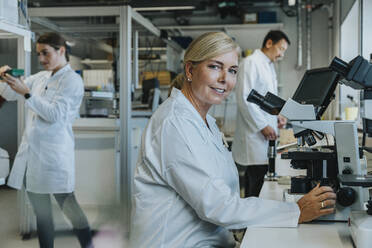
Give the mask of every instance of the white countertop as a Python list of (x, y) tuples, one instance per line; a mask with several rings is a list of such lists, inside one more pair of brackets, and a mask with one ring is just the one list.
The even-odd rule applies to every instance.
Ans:
[(107, 118), (77, 118), (73, 125), (73, 130), (76, 131), (119, 131), (119, 119)]
[(248, 228), (247, 230), (240, 248), (268, 248), (272, 247), (279, 248), (353, 248), (352, 240), (346, 223), (320, 223), (316, 224), (312, 223), (313, 224), (301, 224), (296, 228)]

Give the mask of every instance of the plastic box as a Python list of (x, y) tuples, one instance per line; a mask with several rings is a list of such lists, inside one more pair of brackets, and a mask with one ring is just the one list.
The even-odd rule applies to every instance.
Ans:
[(13, 23), (18, 24), (18, 0), (1, 0), (0, 3), (0, 21), (6, 20), (5, 21)]
[(267, 11), (265, 12), (258, 12), (258, 23), (276, 23), (277, 21), (276, 12), (271, 11)]
[(253, 24), (257, 23), (257, 13), (244, 13), (242, 16), (242, 20), (243, 24)]

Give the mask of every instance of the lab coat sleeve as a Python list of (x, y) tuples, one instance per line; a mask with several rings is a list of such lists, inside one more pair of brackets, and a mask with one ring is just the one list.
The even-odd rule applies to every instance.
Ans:
[(38, 95), (34, 95), (29, 98), (26, 102), (26, 106), (33, 110), (34, 112), (47, 122), (54, 123), (62, 120), (66, 120), (69, 116), (69, 111), (73, 105), (80, 105), (82, 97), (84, 92), (83, 88), (83, 84), (80, 77), (76, 75), (71, 74), (67, 76), (60, 82), (61, 84), (51, 102), (44, 97)]
[(17, 100), (19, 95), (14, 91), (10, 88), (10, 86), (3, 82), (0, 82), (0, 95), (5, 99), (8, 101), (13, 101)]
[(247, 98), (252, 89), (258, 90), (259, 94), (266, 94), (266, 92), (262, 92), (259, 88), (263, 87), (260, 85), (258, 73), (260, 73), (258, 68), (254, 61), (245, 59), (242, 63), (241, 69), (239, 70), (237, 78), (238, 83), (235, 90), (238, 109), (246, 123), (251, 126), (254, 132), (258, 132), (269, 124), (263, 113), (263, 110), (257, 105), (253, 103), (248, 102)]
[[(21, 95), (15, 92), (9, 85), (4, 82), (1, 82), (0, 80), (0, 95), (8, 101), (14, 101), (24, 99), (24, 96)], [(35, 74), (31, 76), (27, 77), (24, 82), (31, 90), (33, 83), (33, 82), (35, 78)]]
[[(237, 229), (251, 226), (260, 227), (296, 227), (297, 225), (300, 212), (296, 203), (290, 203), (261, 199), (253, 197), (244, 199), (240, 197), (238, 192), (231, 190), (224, 180), (215, 172), (210, 170), (219, 170), (212, 165), (207, 163), (213, 163), (213, 154), (205, 154), (202, 147), (207, 145), (200, 137), (200, 133), (196, 124), (189, 120), (183, 120), (181, 119), (175, 123), (170, 122), (163, 126), (161, 138), (161, 149), (162, 153), (161, 158), (162, 164), (165, 169), (163, 173), (165, 181), (194, 209), (199, 218), (204, 220), (229, 229)], [(234, 166), (228, 164), (225, 166)]]

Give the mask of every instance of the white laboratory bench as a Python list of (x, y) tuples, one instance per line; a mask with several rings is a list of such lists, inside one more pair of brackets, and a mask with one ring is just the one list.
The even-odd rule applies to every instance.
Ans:
[(119, 121), (118, 119), (106, 118), (77, 118), (73, 125), (73, 129), (75, 132), (78, 131), (119, 131)]
[[(73, 130), (75, 138), (75, 181), (76, 183), (75, 192), (77, 199), (87, 216), (92, 228), (97, 229), (106, 221), (112, 219), (111, 215), (116, 207), (118, 200), (117, 179), (118, 181), (118, 150), (119, 122), (117, 119), (103, 118), (78, 118), (73, 125)], [(66, 227), (62, 214), (60, 217), (55, 216), (56, 229), (64, 230)], [(55, 211), (56, 215), (60, 215), (60, 211)]]
[(8, 152), (0, 148), (0, 185), (4, 185), (5, 184), (5, 180), (9, 173), (9, 156)]
[[(117, 140), (119, 136), (119, 127), (117, 119), (101, 118), (78, 118), (73, 125), (75, 140), (75, 193), (78, 201), (87, 217), (92, 228), (98, 230), (101, 225), (114, 218), (116, 218), (114, 210), (116, 209), (117, 197), (117, 181), (118, 173), (116, 173), (118, 165), (117, 161), (118, 151)], [(21, 229), (21, 233), (26, 235), (36, 230), (36, 223), (33, 211), (23, 189), (19, 196), (21, 212), (20, 223)], [(55, 229), (57, 231), (62, 231), (69, 230), (71, 226), (62, 213), (54, 199), (52, 198), (52, 206), (56, 211), (53, 210)]]
[[(318, 222), (318, 223), (299, 224), (297, 228), (247, 228), (247, 229), (240, 248), (294, 248), (315, 248), (352, 248), (354, 247), (347, 223)], [(280, 185), (276, 182), (265, 181), (260, 194), (260, 198), (276, 200), (283, 200), (283, 190), (289, 188), (289, 185)], [(281, 160), (279, 154), (276, 161), (277, 168), (276, 172), (280, 175), (294, 175), (303, 173), (303, 171), (290, 169), (288, 160)]]
[[(76, 179), (76, 186), (75, 191), (77, 199), (86, 213), (89, 221), (93, 228), (97, 228), (104, 223), (117, 218), (117, 213), (120, 209), (118, 208), (120, 192), (125, 185), (120, 185), (120, 171), (125, 167), (120, 164), (119, 141), (120, 124), (119, 119), (101, 118), (78, 118), (73, 125), (73, 129), (75, 137), (75, 157)], [(132, 168), (136, 167), (135, 166), (140, 146), (141, 134), (147, 123), (149, 117), (132, 116), (131, 122), (132, 130), (131, 150), (132, 160)]]

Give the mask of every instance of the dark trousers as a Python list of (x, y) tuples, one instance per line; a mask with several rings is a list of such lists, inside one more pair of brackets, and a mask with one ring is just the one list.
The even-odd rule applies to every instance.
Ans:
[(239, 173), (239, 178), (240, 188), (244, 188), (244, 196), (247, 197), (254, 196), (258, 197), (264, 182), (264, 177), (266, 174), (268, 169), (268, 165), (254, 165), (244, 166), (236, 163)]
[[(40, 248), (54, 248), (54, 227), (50, 194), (39, 194), (35, 193), (27, 192), (30, 201), (33, 207), (34, 212), (36, 216), (37, 222), (37, 229)], [(76, 200), (74, 193), (64, 193), (60, 194), (53, 194), (59, 206), (63, 212), (68, 218), (71, 222), (74, 232), (78, 238), (81, 247), (85, 248), (92, 247), (92, 237), (89, 225), (86, 217)]]

